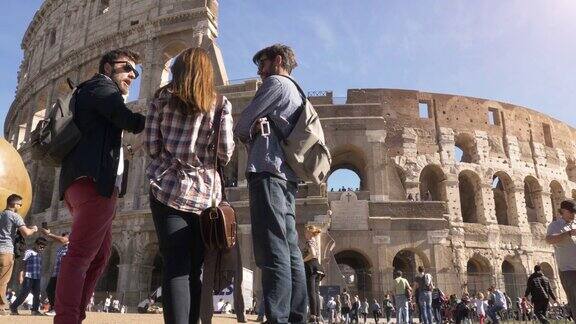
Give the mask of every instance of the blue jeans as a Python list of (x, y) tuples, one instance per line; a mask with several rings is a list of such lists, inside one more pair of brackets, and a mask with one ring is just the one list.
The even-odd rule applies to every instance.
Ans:
[(395, 297), (396, 309), (397, 324), (405, 324), (409, 323), (409, 308), (408, 301), (405, 295), (401, 294), (403, 295), (396, 295)]
[(270, 323), (307, 323), (307, 296), (305, 271), (301, 252), (298, 246), (298, 235), (296, 230), (295, 211), (295, 199), (297, 184), (279, 178), (267, 173), (250, 173), (249, 178), (249, 188), (251, 224), (254, 254), (256, 265), (261, 269), (265, 311), (267, 319)]
[(25, 277), (18, 295), (16, 300), (14, 302), (10, 307), (11, 310), (15, 311), (25, 300), (28, 296), (31, 291), (33, 295), (33, 300), (32, 311), (39, 311), (40, 301), (40, 292), (41, 288), (40, 284), (41, 280), (39, 279), (34, 279)]
[(502, 311), (504, 307), (500, 306), (493, 306), (488, 308), (488, 315), (489, 315), (494, 324), (498, 324), (500, 321), (498, 317), (498, 312)]
[(421, 316), (423, 324), (432, 324), (433, 322), (432, 307), (432, 292), (430, 291), (421, 291), (419, 295), (419, 300)]

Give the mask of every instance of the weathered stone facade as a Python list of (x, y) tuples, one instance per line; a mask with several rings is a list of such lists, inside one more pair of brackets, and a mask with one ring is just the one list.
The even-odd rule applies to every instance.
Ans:
[[(576, 194), (576, 153), (573, 128), (536, 111), (506, 103), (483, 99), (406, 90), (376, 89), (350, 89), (344, 102), (340, 102), (329, 92), (314, 93), (310, 98), (320, 114), (333, 160), (333, 170), (344, 168), (355, 171), (361, 180), (359, 190), (354, 192), (327, 192), (325, 185), (300, 184), (297, 202), (297, 221), (300, 229), (310, 222), (324, 227), (323, 246), (333, 237), (336, 249), (326, 256), (328, 275), (324, 285), (343, 285), (342, 275), (354, 274), (347, 286), (369, 296), (379, 296), (389, 290), (393, 267), (412, 275), (417, 265), (424, 265), (434, 274), (440, 287), (452, 294), (467, 288), (472, 292), (494, 283), (505, 289), (513, 296), (519, 296), (526, 277), (536, 263), (544, 262), (545, 271), (559, 287), (553, 251), (544, 240), (546, 226), (552, 219), (561, 199)], [(218, 2), (214, 0), (150, 0), (126, 1), (46, 0), (30, 25), (22, 43), (24, 56), (19, 75), (16, 97), (5, 120), (5, 137), (18, 147), (33, 180), (34, 192), (33, 209), (27, 220), (39, 225), (45, 219), (57, 233), (70, 228), (71, 220), (56, 191), (59, 170), (45, 167), (31, 159), (25, 144), (30, 132), (52, 102), (67, 91), (65, 80), (81, 81), (96, 73), (99, 56), (111, 48), (128, 47), (138, 50), (143, 56), (139, 99), (128, 103), (132, 110), (144, 112), (155, 89), (168, 79), (167, 67), (170, 59), (188, 46), (202, 46), (210, 51), (217, 71), (219, 88), (234, 104), (234, 117), (240, 114), (257, 89), (260, 81), (248, 80), (234, 83), (228, 81), (221, 55), (216, 43)], [(144, 170), (147, 163), (138, 136), (125, 135), (125, 142), (134, 148), (133, 154), (127, 155), (127, 192), (120, 200), (113, 231), (114, 251), (108, 271), (98, 288), (124, 294), (126, 303), (133, 303), (159, 284), (161, 261), (148, 205), (147, 186)], [(247, 154), (240, 145), (226, 171), (230, 186), (227, 190), (240, 218), (240, 240), (245, 267), (256, 270), (252, 253), (245, 170)], [(50, 257), (45, 258), (46, 277), (54, 254), (52, 247)], [(259, 273), (255, 271), (255, 291), (259, 292)], [(418, 201), (407, 201), (408, 195)]]

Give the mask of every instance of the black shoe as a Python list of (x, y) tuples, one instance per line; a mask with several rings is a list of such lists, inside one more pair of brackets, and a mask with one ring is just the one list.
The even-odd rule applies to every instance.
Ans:
[(10, 308), (10, 314), (13, 315), (21, 315), (19, 314), (17, 309)]
[(32, 311), (31, 314), (33, 316), (46, 316), (45, 314), (40, 312), (41, 311)]

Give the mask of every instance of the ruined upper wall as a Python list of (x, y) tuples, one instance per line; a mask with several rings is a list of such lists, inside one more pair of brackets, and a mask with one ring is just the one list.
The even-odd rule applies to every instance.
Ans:
[[(567, 158), (573, 160), (576, 152), (573, 143), (575, 128), (537, 111), (524, 107), (488, 99), (445, 94), (430, 93), (411, 90), (385, 89), (349, 89), (345, 102), (338, 104), (330, 92), (312, 98), (313, 102), (320, 106), (321, 116), (332, 118), (336, 117), (347, 118), (358, 116), (383, 116), (386, 121), (386, 146), (390, 156), (403, 155), (406, 141), (406, 129), (413, 129), (417, 151), (417, 155), (438, 153), (443, 129), (452, 129), (455, 141), (463, 134), (474, 138), (481, 134), (486, 137), (490, 148), (487, 157), (498, 159), (509, 159), (511, 154), (518, 154), (520, 161), (533, 162), (535, 152), (534, 143), (550, 164), (563, 164)], [(425, 109), (425, 114), (421, 115), (420, 104)], [(511, 142), (517, 143), (517, 148), (511, 148)]]

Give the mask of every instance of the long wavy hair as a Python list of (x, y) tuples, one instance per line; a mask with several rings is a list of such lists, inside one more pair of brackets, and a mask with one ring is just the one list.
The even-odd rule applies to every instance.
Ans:
[(214, 82), (214, 73), (212, 63), (208, 55), (207, 51), (201, 48), (188, 48), (179, 54), (176, 58), (171, 68), (172, 76), (172, 80), (167, 84), (156, 91), (155, 96), (157, 98), (170, 93), (168, 104), (172, 107), (180, 108), (183, 113), (207, 113), (212, 110), (216, 96), (216, 92)]

